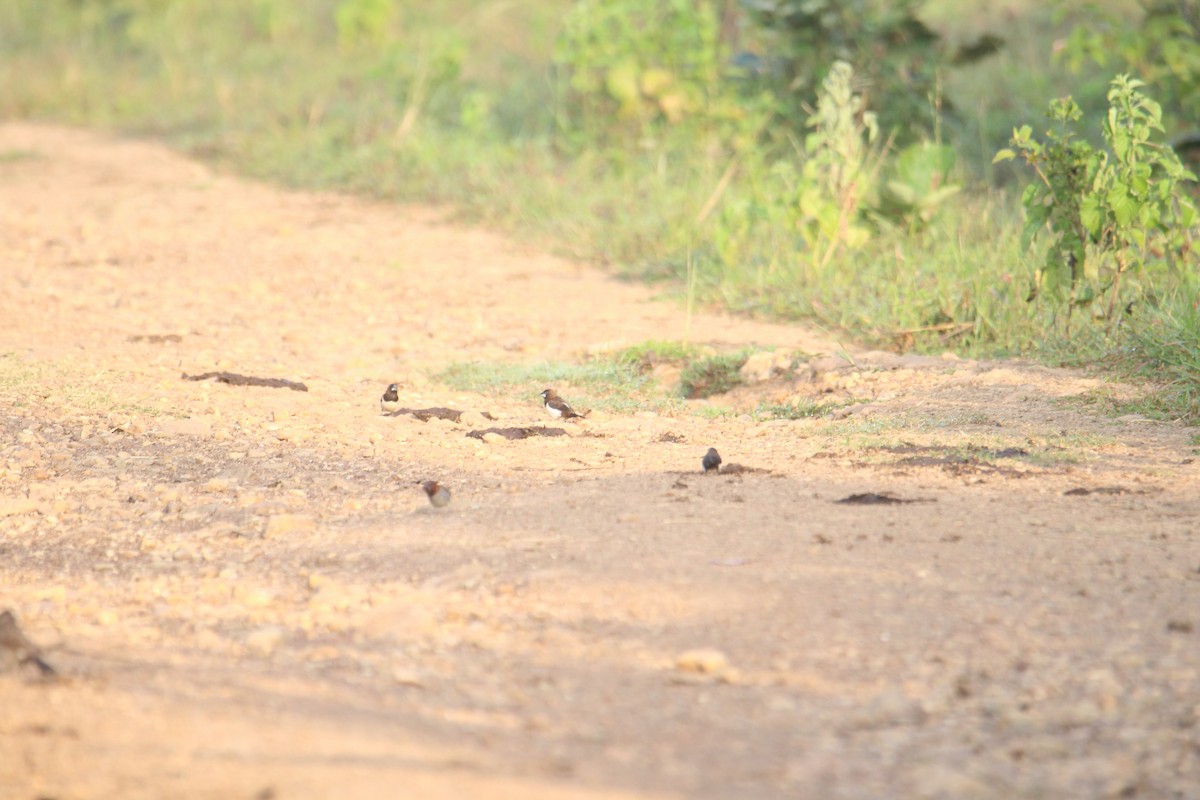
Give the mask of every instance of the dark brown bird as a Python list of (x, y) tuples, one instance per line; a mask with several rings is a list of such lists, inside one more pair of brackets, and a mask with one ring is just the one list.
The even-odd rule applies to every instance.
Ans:
[(563, 419), (582, 418), (585, 416), (574, 411), (553, 389), (548, 388), (541, 392), (545, 407), (550, 416), (556, 419)]
[(426, 480), (420, 484), (428, 497), (430, 502), (434, 507), (441, 508), (447, 506), (451, 500), (451, 496), (450, 491), (436, 481)]
[(56, 671), (42, 658), (41, 650), (28, 639), (20, 629), (11, 610), (0, 611), (0, 673), (14, 666), (30, 663), (35, 665), (42, 675), (49, 676), (55, 675)]
[(399, 409), (398, 384), (392, 383), (387, 386), (385, 393), (382, 395), (380, 403), (382, 413), (389, 414)]
[(719, 471), (719, 467), (722, 462), (721, 457), (715, 448), (710, 447), (702, 460), (703, 472), (708, 473), (714, 471)]

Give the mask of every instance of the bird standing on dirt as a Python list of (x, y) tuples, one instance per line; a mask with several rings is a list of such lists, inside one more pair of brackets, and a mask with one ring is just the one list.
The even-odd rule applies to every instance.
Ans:
[(545, 407), (550, 416), (556, 419), (562, 419), (583, 418), (584, 415), (577, 413), (552, 389), (548, 388), (541, 392)]
[(426, 480), (420, 484), (434, 507), (441, 508), (447, 506), (451, 500), (451, 496), (450, 491), (436, 481)]
[(394, 412), (399, 409), (398, 383), (390, 383), (381, 398), (380, 405), (382, 413), (389, 414)]
[(710, 447), (702, 460), (703, 469), (706, 474), (713, 471), (719, 471), (719, 467), (722, 462), (721, 457), (715, 448)]
[(34, 664), (43, 675), (51, 676), (57, 672), (41, 657), (41, 650), (28, 639), (20, 629), (11, 610), (5, 610), (0, 615), (0, 672), (28, 663)]

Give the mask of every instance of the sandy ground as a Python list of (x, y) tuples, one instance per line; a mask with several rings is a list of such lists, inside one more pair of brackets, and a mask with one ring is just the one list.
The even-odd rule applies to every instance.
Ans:
[[(157, 146), (51, 127), (3, 124), (0, 137), (0, 598), (63, 676), (47, 682), (24, 669), (0, 675), (0, 798), (1061, 798), (1200, 797), (1200, 474), (1194, 429), (1102, 413), (1088, 398), (1129, 389), (1038, 366), (866, 353), (802, 329), (700, 313), (690, 321), (692, 338), (727, 346), (755, 343), (806, 354), (796, 374), (766, 380), (723, 401), (741, 407), (798, 396), (865, 400), (840, 419), (759, 422), (746, 415), (707, 420), (693, 406), (675, 413), (596, 413), (561, 436), (508, 442), (465, 435), (491, 423), (472, 413), (456, 423), (380, 415), (383, 385), (398, 380), (403, 404), (491, 412), (501, 425), (545, 425), (535, 386), (482, 396), (453, 391), (430, 377), (450, 362), (575, 360), (612, 346), (685, 336), (684, 310), (638, 288), (423, 210), (265, 187), (215, 173)], [(219, 370), (303, 382), (308, 392), (181, 380), (181, 375)], [(756, 472), (702, 476), (698, 462), (709, 445)], [(449, 508), (431, 509), (415, 481), (440, 479), (455, 493)], [(867, 491), (915, 502), (862, 506), (834, 502)], [(560, 385), (569, 401), (588, 406), (586, 388)]]

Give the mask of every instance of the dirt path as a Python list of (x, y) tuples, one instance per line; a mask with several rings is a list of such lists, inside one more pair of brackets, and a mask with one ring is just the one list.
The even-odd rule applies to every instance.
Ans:
[[(728, 403), (806, 395), (869, 400), (841, 419), (758, 422), (745, 417), (597, 413), (563, 437), (504, 442), (466, 437), (483, 419), (426, 422), (378, 414), (383, 384), (401, 381), (403, 404), (490, 411), (506, 426), (545, 423), (532, 388), (486, 396), (452, 391), (428, 377), (450, 362), (573, 360), (606, 347), (685, 335), (686, 314), (651, 293), (421, 210), (263, 187), (220, 175), (156, 146), (51, 127), (0, 125), (0, 596), (66, 677), (46, 684), (22, 672), (0, 676), (0, 798), (899, 798), (1194, 797), (1200, 782), (1200, 471), (1192, 429), (1090, 412), (1098, 381), (1036, 366), (858, 353), (799, 329), (702, 314), (689, 323), (700, 341), (781, 346), (814, 356), (798, 378), (764, 381)], [(180, 375), (220, 370), (304, 382), (307, 392), (184, 381)], [(709, 445), (756, 472), (703, 477), (698, 462)], [(449, 508), (432, 510), (413, 482), (433, 476), (455, 491)], [(834, 501), (868, 491), (918, 502), (849, 506)], [(586, 389), (562, 385), (563, 394), (587, 405)]]

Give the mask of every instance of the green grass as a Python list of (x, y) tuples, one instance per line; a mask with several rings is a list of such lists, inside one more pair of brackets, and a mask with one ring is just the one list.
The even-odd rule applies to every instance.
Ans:
[[(582, 405), (616, 411), (681, 409), (682, 399), (704, 397), (722, 393), (741, 384), (738, 370), (752, 350), (741, 349), (731, 353), (709, 354), (705, 349), (677, 342), (651, 340), (582, 363), (544, 362), (529, 364), (511, 364), (492, 362), (465, 362), (453, 364), (432, 376), (436, 380), (456, 390), (490, 394), (519, 392), (526, 400), (532, 400), (546, 387), (554, 388), (562, 393), (567, 386), (585, 396), (578, 399)], [(650, 371), (654, 364), (679, 364), (682, 370), (680, 386), (661, 386)]]
[[(996, 28), (1010, 40), (998, 57), (945, 74), (942, 135), (959, 156), (955, 180), (967, 187), (926, 226), (917, 229), (880, 221), (866, 245), (822, 260), (797, 227), (798, 158), (793, 146), (744, 148), (732, 159), (728, 119), (643, 127), (634, 137), (619, 119), (608, 130), (573, 129), (566, 123), (563, 71), (550, 63), (568, 0), (445, 0), (429, 4), (357, 3), (395, 9), (391, 17), (348, 23), (349, 0), (80, 3), (69, 0), (9, 0), (0, 11), (0, 117), (36, 117), (153, 136), (230, 169), (293, 186), (350, 190), (386, 199), (450, 203), (468, 217), (508, 228), (566, 255), (586, 258), (627, 276), (658, 283), (693, 305), (820, 325), (877, 347), (982, 356), (1020, 354), (1109, 365), (1118, 354), (1123, 374), (1161, 382), (1162, 415), (1196, 422), (1200, 380), (1200, 338), (1172, 274), (1143, 276), (1163, 300), (1158, 317), (1131, 337), (1095, 336), (1081, 323), (1066, 342), (1061, 308), (1046, 299), (1025, 303), (1039, 252), (1021, 250), (1018, 182), (1029, 176), (991, 167), (991, 156), (1018, 124), (1040, 125), (1047, 100), (1072, 91), (1091, 112), (1110, 74), (1070, 74), (1050, 60), (1053, 43), (1073, 21), (1055, 22), (1045, 3), (1008, 2), (1002, 16), (985, 5), (930, 1), (925, 16), (952, 39)], [(684, 346), (659, 343), (625, 357), (641, 367), (696, 357)], [(28, 158), (29, 154), (0, 155), (0, 162)]]
[(1137, 413), (1152, 419), (1178, 421), (1193, 425), (1200, 423), (1200, 304), (1197, 292), (1184, 290), (1155, 306), (1144, 305), (1125, 317), (1115, 330), (1097, 327), (1087, 329), (1068, 342), (1051, 339), (1041, 349), (1046, 360), (1066, 366), (1101, 367), (1108, 375), (1125, 380), (1138, 390), (1131, 396), (1104, 387), (1072, 400), (1113, 416)]
[(36, 151), (25, 149), (9, 149), (0, 151), (0, 165), (8, 164), (38, 159), (45, 156)]
[(516, 395), (533, 403), (544, 388), (553, 388), (564, 394), (576, 409), (599, 409), (620, 413), (642, 410), (665, 411), (679, 407), (678, 401), (662, 393), (653, 380), (642, 374), (630, 364), (613, 360), (597, 360), (579, 364), (545, 362), (533, 364), (503, 364), (491, 362), (468, 362), (453, 364), (434, 375), (434, 379), (454, 389), (492, 395)]
[[(725, 307), (778, 318), (816, 320), (830, 329), (853, 332), (859, 339), (878, 346), (939, 351), (947, 348), (975, 356), (1027, 352), (1045, 332), (1044, 309), (1023, 302), (1029, 288), (1019, 244), (1019, 217), (1005, 196), (984, 192), (963, 197), (960, 204), (948, 209), (929, 229), (916, 234), (885, 234), (862, 250), (818, 270), (802, 259), (776, 258), (747, 270), (744, 265), (712, 257), (700, 260), (698, 281), (705, 296), (718, 297)], [(769, 235), (766, 230), (750, 229), (747, 240)]]
[(862, 400), (834, 401), (820, 401), (809, 399), (802, 399), (791, 403), (775, 404), (762, 404), (756, 408), (753, 415), (757, 419), (783, 419), (792, 420), (830, 417), (837, 410), (866, 402)]
[[(15, 407), (54, 405), (69, 405), (72, 410), (90, 413), (134, 413), (146, 416), (177, 415), (143, 403), (115, 399), (109, 387), (123, 385), (126, 381), (126, 376), (111, 370), (96, 371), (89, 363), (67, 359), (55, 361), (33, 361), (24, 359), (14, 353), (0, 353), (0, 400)], [(70, 387), (70, 394), (64, 394), (63, 387)]]
[(693, 359), (703, 351), (697, 346), (677, 341), (651, 340), (618, 351), (613, 357), (616, 362), (629, 365), (639, 372), (644, 372), (659, 364), (684, 362)]
[(689, 361), (682, 370), (680, 377), (680, 392), (686, 399), (700, 399), (727, 392), (743, 384), (739, 371), (746, 362), (752, 351), (743, 349), (735, 352), (707, 356)]
[(1101, 387), (1080, 395), (1062, 399), (1063, 405), (1085, 409), (1090, 412), (1112, 417), (1120, 417), (1128, 415), (1137, 415), (1149, 419), (1164, 420), (1175, 419), (1179, 408), (1175, 403), (1176, 398), (1160, 396), (1161, 389), (1157, 387), (1132, 393), (1120, 393), (1109, 387)]
[(689, 411), (696, 416), (702, 419), (713, 420), (720, 420), (732, 418), (738, 416), (739, 412), (734, 409), (728, 407), (716, 405), (702, 405), (700, 406), (690, 406)]
[(453, 364), (434, 375), (435, 379), (456, 390), (493, 394), (522, 386), (537, 387), (535, 395), (547, 386), (567, 384), (574, 386), (601, 390), (612, 389), (635, 391), (645, 388), (649, 382), (635, 370), (616, 362), (594, 361), (581, 364), (573, 364), (562, 362), (544, 362), (533, 364), (503, 364), (491, 362), (465, 362)]
[(1169, 304), (1159, 309), (1152, 309), (1140, 320), (1141, 324), (1130, 326), (1123, 338), (1126, 347), (1118, 351), (1117, 365), (1129, 377), (1151, 382), (1151, 386), (1143, 396), (1138, 412), (1157, 419), (1176, 419), (1192, 424), (1200, 423), (1200, 299), (1200, 295), (1191, 292), (1190, 306), (1186, 301)]

